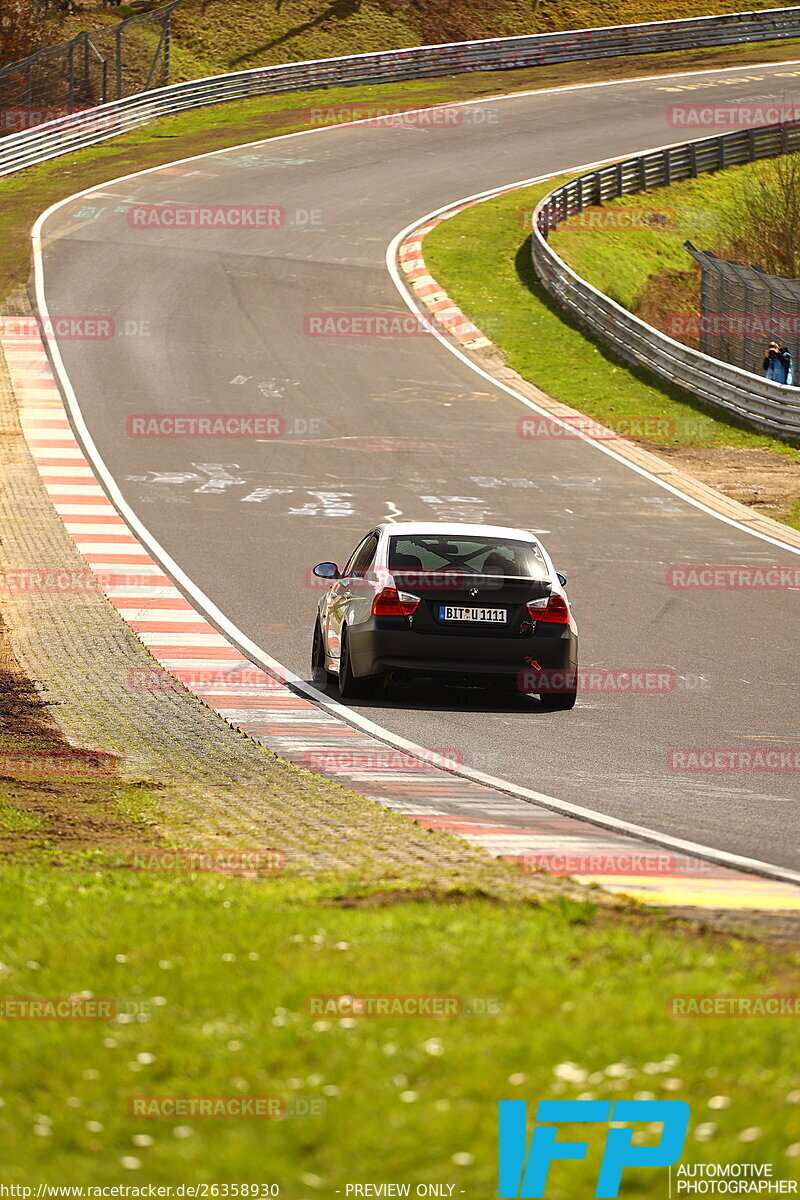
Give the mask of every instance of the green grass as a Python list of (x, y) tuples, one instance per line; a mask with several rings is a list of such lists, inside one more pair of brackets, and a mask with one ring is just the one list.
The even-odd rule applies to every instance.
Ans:
[[(454, 300), (506, 356), (510, 367), (552, 396), (607, 424), (643, 429), (643, 421), (657, 421), (657, 436), (648, 438), (646, 428), (640, 440), (676, 446), (763, 447), (798, 462), (800, 450), (727, 421), (678, 390), (661, 385), (645, 373), (628, 368), (612, 360), (556, 307), (535, 279), (530, 260), (530, 235), (525, 235), (535, 203), (561, 181), (555, 180), (485, 201), (438, 225), (425, 239), (423, 251), (429, 270)], [(635, 267), (622, 264), (620, 290), (632, 291)], [(661, 204), (661, 193), (646, 198), (651, 209)], [(583, 244), (594, 239), (589, 235), (573, 235), (583, 252)], [(614, 256), (602, 247), (594, 252), (610, 262)]]
[[(180, 878), (11, 868), (0, 878), (0, 917), (4, 930), (2, 995), (56, 997), (85, 992), (139, 1004), (141, 1022), (0, 1021), (0, 1053), (15, 1069), (4, 1085), (0, 1121), (5, 1183), (277, 1182), (285, 1197), (307, 1198), (364, 1179), (453, 1183), (475, 1197), (495, 1195), (496, 1102), (503, 1098), (629, 1098), (640, 1092), (692, 1102), (687, 1161), (773, 1161), (778, 1175), (796, 1176), (798, 1161), (785, 1151), (800, 1139), (800, 1105), (786, 1101), (796, 1083), (797, 1019), (677, 1019), (668, 1012), (669, 993), (771, 993), (790, 990), (796, 955), (779, 958), (767, 947), (684, 930), (663, 920), (592, 909), (566, 901), (539, 906), (464, 899), (343, 907), (331, 901), (360, 891), (345, 879), (249, 881), (214, 876)], [(132, 1094), (318, 1096), (328, 1105), (324, 1117), (280, 1121), (131, 1118), (126, 1107)], [(393, 993), (496, 996), (500, 1010), (494, 1017), (315, 1019), (305, 1013), (308, 995)], [(558, 1166), (548, 1193), (555, 1200), (588, 1195), (601, 1144), (598, 1132), (587, 1164)], [(662, 1171), (632, 1174), (627, 1195), (661, 1198), (667, 1185)], [(760, 1130), (753, 1144), (738, 1140), (746, 1127)], [(709, 1108), (713, 1096), (728, 1097), (726, 1108)]]
[[(681, 181), (670, 186), (608, 202), (602, 209), (588, 209), (582, 219), (572, 218), (551, 235), (552, 247), (581, 275), (631, 311), (636, 311), (648, 282), (653, 276), (666, 272), (691, 270), (694, 263), (682, 244), (689, 239), (699, 248), (721, 253), (725, 250), (727, 240), (725, 215), (739, 202), (743, 181), (753, 170), (762, 171), (769, 165), (762, 162), (739, 166)], [(614, 227), (617, 221), (641, 222), (643, 215), (657, 218), (663, 216), (667, 224), (643, 228)], [(593, 220), (603, 223), (594, 229), (591, 224)]]
[[(727, 170), (610, 202), (602, 207), (586, 210), (582, 220), (572, 219), (553, 233), (550, 239), (553, 249), (585, 278), (626, 308), (635, 311), (650, 277), (663, 272), (692, 270), (694, 262), (682, 245), (688, 239), (701, 249), (720, 249), (720, 235), (715, 212), (721, 203), (727, 203), (739, 181), (741, 167), (732, 167)], [(614, 221), (638, 221), (663, 217), (669, 225), (628, 228), (615, 226)], [(591, 226), (593, 219), (601, 223), (596, 229)]]
[(41, 819), (30, 813), (23, 810), (7, 801), (4, 797), (0, 796), (0, 830), (4, 833), (29, 832), (44, 828), (44, 823)]
[[(550, 0), (546, 5), (528, 0), (441, 0), (436, 5), (409, 0), (286, 0), (282, 3), (242, 0), (183, 0), (174, 16), (171, 53), (174, 79), (185, 79), (212, 73), (285, 62), (459, 40), (648, 21), (740, 10), (739, 0), (684, 0), (669, 6), (662, 0), (610, 0), (601, 11), (589, 0)], [(101, 29), (136, 11), (125, 6), (112, 10), (86, 10), (73, 18), (52, 20), (45, 26), (49, 42), (60, 41), (86, 28)], [(153, 40), (146, 26), (128, 37), (145, 44)], [(754, 8), (770, 8), (769, 0), (760, 0)]]

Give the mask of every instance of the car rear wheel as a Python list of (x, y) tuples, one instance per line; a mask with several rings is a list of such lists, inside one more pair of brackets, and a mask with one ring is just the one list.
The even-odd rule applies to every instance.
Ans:
[(353, 675), (347, 628), (343, 626), (341, 638), (340, 663), (338, 684), (340, 696), (344, 699), (361, 698), (371, 695), (375, 682), (374, 677), (359, 678)]

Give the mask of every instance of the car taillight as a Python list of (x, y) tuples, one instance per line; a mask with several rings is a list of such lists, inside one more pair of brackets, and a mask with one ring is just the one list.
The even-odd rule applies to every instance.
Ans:
[(384, 587), (374, 598), (372, 606), (372, 614), (376, 616), (397, 616), (401, 615), (408, 616), (414, 613), (420, 602), (420, 597), (398, 590), (393, 587)]
[(563, 597), (559, 595), (551, 595), (549, 598), (528, 602), (526, 606), (531, 618), (535, 621), (563, 624), (569, 624), (569, 608)]

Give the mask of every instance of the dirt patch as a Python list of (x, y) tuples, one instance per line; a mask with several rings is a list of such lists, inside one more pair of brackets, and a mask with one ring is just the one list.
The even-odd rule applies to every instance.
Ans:
[[(700, 289), (701, 275), (699, 266), (685, 270), (660, 272), (649, 277), (634, 309), (635, 315), (655, 328), (695, 349), (699, 349), (699, 338), (696, 333), (700, 310)], [(681, 328), (692, 332), (681, 332), (679, 337), (676, 331), (674, 317), (688, 318), (687, 324)]]
[(756, 511), (777, 520), (785, 520), (800, 511), (800, 463), (765, 449), (721, 446), (701, 447), (677, 447), (647, 443), (646, 448), (653, 451), (704, 483), (718, 489), (726, 495)]
[[(697, 927), (702, 934), (709, 932), (748, 941), (773, 943), (796, 956), (800, 942), (800, 912), (793, 911), (739, 910), (732, 909), (718, 910), (710, 909), (674, 908), (669, 910), (669, 915), (678, 920), (671, 922), (673, 928), (687, 928), (686, 922), (690, 922)], [(796, 985), (796, 970), (794, 962), (787, 962), (785, 966), (786, 992), (791, 991)]]
[(395, 889), (374, 891), (364, 895), (336, 897), (327, 902), (332, 906), (343, 908), (365, 908), (386, 906), (402, 903), (453, 903), (480, 900), (496, 900), (497, 897), (481, 889), (471, 889), (437, 890), (432, 888), (402, 889)]
[(114, 778), (117, 761), (112, 755), (78, 749), (65, 740), (32, 682), (22, 674), (9, 648), (5, 629), (0, 620), (0, 860), (13, 857), (34, 858), (45, 861), (81, 851), (109, 851), (115, 858), (133, 849), (156, 849), (164, 843), (147, 819), (132, 819), (129, 813), (136, 810), (137, 793), (143, 788)]

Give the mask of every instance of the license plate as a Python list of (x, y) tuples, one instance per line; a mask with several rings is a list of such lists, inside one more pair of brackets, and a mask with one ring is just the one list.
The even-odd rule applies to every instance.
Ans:
[(482, 623), (505, 623), (507, 619), (507, 610), (501, 608), (467, 607), (439, 605), (439, 620), (447, 620)]

